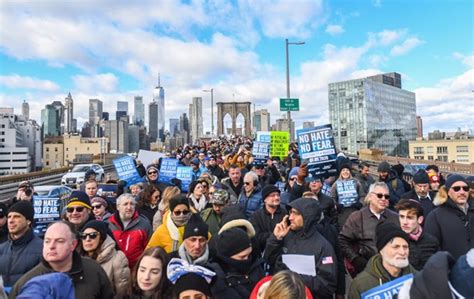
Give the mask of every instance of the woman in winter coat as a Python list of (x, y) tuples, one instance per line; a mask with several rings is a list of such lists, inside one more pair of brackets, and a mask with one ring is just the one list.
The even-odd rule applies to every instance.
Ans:
[(158, 211), (158, 206), (161, 199), (161, 191), (157, 186), (153, 184), (148, 184), (145, 188), (141, 194), (140, 199), (137, 203), (136, 208), (139, 214), (149, 220), (150, 226), (153, 222), (154, 214)]
[(169, 203), (172, 198), (176, 196), (181, 194), (181, 192), (179, 188), (175, 186), (170, 186), (165, 188), (163, 192), (162, 199), (159, 203), (158, 206), (158, 210), (155, 214), (153, 218), (153, 231), (154, 231), (163, 223), (164, 215), (169, 212)]
[(118, 296), (124, 295), (129, 286), (130, 274), (130, 270), (128, 265), (128, 261), (124, 253), (116, 248), (116, 244), (113, 238), (107, 234), (108, 228), (107, 224), (105, 222), (93, 220), (86, 223), (82, 229), (80, 235), (81, 241), (81, 245), (79, 249), (81, 255), (89, 257), (101, 265), (109, 278), (114, 289), (114, 293)]
[(189, 187), (188, 197), (190, 202), (190, 205), (198, 212), (200, 212), (205, 209), (211, 207), (204, 193), (203, 185), (203, 181), (199, 180), (192, 182)]

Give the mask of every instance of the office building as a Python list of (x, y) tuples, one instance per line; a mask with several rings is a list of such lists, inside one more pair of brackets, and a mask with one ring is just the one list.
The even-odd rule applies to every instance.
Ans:
[(89, 126), (91, 130), (91, 132), (90, 136), (94, 138), (95, 137), (100, 137), (99, 122), (102, 118), (103, 110), (103, 102), (97, 99), (90, 99), (89, 102)]
[(416, 116), (416, 124), (417, 134), (417, 138), (423, 138), (423, 122), (421, 116)]
[(181, 136), (183, 137), (184, 143), (188, 143), (190, 139), (189, 136), (190, 132), (189, 127), (189, 120), (186, 113), (182, 113), (182, 115), (180, 115), (179, 124), (179, 131)]
[(256, 131), (270, 131), (271, 127), (270, 122), (270, 113), (266, 110), (268, 109), (262, 109), (254, 112), (253, 121), (253, 130)]
[(123, 111), (127, 113), (128, 113), (128, 102), (126, 101), (117, 101), (117, 111)]
[(303, 122), (303, 128), (311, 128), (315, 127), (314, 121), (307, 121)]
[(58, 136), (61, 135), (60, 118), (59, 114), (60, 112), (56, 107), (51, 104), (47, 104), (44, 109), (41, 110), (41, 119), (43, 135), (43, 138), (48, 137)]
[(61, 135), (62, 133), (63, 135), (65, 126), (64, 122), (65, 116), (64, 117), (65, 108), (62, 102), (60, 101), (54, 101), (50, 104), (58, 111), (59, 123), (59, 131)]
[(132, 124), (128, 126), (128, 152), (133, 153), (138, 153), (138, 152), (140, 148), (140, 136), (139, 131), (140, 127)]
[(409, 158), (433, 161), (451, 162), (467, 164), (474, 163), (474, 137), (469, 138), (449, 139), (419, 140), (415, 140), (409, 141)]
[[(20, 117), (11, 113), (0, 113), (0, 175), (26, 174), (33, 170), (32, 155), (25, 139), (25, 130), (18, 125), (18, 118)], [(5, 109), (0, 110), (14, 112)]]
[(29, 105), (26, 101), (25, 99), (22, 104), (22, 115), (27, 119), (29, 119)]
[(178, 131), (179, 133), (179, 127), (180, 119), (172, 118), (170, 118), (169, 121), (169, 126), (170, 130), (169, 131), (171, 136), (174, 136)]
[(154, 101), (153, 101), (149, 103), (149, 119), (148, 117), (149, 125), (149, 132), (150, 142), (156, 142), (156, 141), (158, 137), (158, 121), (157, 117), (158, 113), (158, 103)]
[[(164, 141), (165, 122), (165, 93), (164, 89), (160, 84), (160, 77), (158, 74), (158, 84), (155, 88), (153, 92), (153, 102), (156, 103), (156, 114), (152, 115), (156, 118), (157, 132), (157, 138), (158, 138), (162, 141)], [(152, 129), (150, 126), (150, 133)], [(152, 116), (150, 112), (150, 117)]]
[(64, 112), (64, 133), (69, 133), (76, 132), (77, 128), (76, 129), (74, 118), (73, 100), (70, 91), (65, 99)]
[(145, 114), (144, 110), (143, 97), (141, 96), (135, 96), (134, 99), (134, 114), (133, 123), (136, 125), (141, 126), (145, 124)]
[(203, 130), (202, 107), (202, 98), (200, 97), (193, 97), (192, 102), (193, 103), (189, 105), (189, 113), (190, 117), (189, 120), (190, 124), (190, 128), (191, 142), (194, 143), (203, 135)]
[(129, 135), (128, 126), (129, 126), (128, 122), (121, 120), (110, 120), (105, 122), (105, 132), (104, 130), (105, 137), (108, 137), (109, 141), (109, 146), (110, 152), (115, 153), (128, 153), (129, 151), (128, 147), (129, 143)]
[(332, 125), (335, 142), (338, 149), (350, 154), (356, 154), (361, 149), (378, 149), (390, 156), (408, 156), (408, 141), (416, 139), (416, 101), (414, 93), (401, 88), (401, 76), (397, 73), (388, 73), (369, 77), (333, 83), (328, 86), (329, 111), (330, 121)]
[[(288, 119), (285, 117), (286, 118), (277, 119), (275, 123), (272, 125), (271, 130), (272, 131), (284, 131), (289, 132), (290, 130), (288, 123)], [(294, 127), (294, 121), (291, 121), (292, 127)]]

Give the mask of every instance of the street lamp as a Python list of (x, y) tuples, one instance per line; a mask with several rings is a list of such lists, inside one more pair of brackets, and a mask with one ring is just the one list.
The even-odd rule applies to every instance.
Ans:
[[(291, 98), (290, 97), (290, 84), (289, 65), (289, 45), (302, 45), (306, 43), (304, 41), (296, 42), (289, 42), (288, 39), (285, 39), (286, 47), (286, 81), (287, 95), (287, 99)], [(293, 132), (291, 124), (291, 112), (289, 108), (287, 112), (288, 126), (290, 130), (290, 138), (292, 142), (293, 140)]]
[(214, 122), (213, 118), (214, 120), (213, 109), (213, 88), (209, 89), (204, 89), (203, 92), (210, 92), (211, 94), (211, 135), (214, 136)]

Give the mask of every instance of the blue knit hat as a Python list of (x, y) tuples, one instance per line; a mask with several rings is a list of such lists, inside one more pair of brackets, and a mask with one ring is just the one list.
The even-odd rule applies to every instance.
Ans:
[(467, 180), (467, 179), (462, 176), (457, 174), (455, 174), (448, 176), (448, 177), (445, 184), (446, 190), (450, 191), (449, 190), (452, 186), (455, 183), (459, 181), (466, 183), (466, 185), (470, 186)]
[(289, 173), (288, 178), (291, 178), (293, 176), (297, 176), (298, 174), (299, 167), (293, 167)]
[(453, 287), (458, 292), (466, 298), (474, 298), (474, 284), (472, 283), (474, 280), (474, 249), (470, 249), (470, 250), (467, 254), (460, 257), (459, 258), (451, 270), (449, 276), (449, 280)]

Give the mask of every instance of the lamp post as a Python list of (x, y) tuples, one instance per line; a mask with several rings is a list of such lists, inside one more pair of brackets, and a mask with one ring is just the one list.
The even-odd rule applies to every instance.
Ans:
[(205, 92), (210, 92), (211, 94), (211, 135), (214, 136), (214, 123), (213, 106), (213, 88), (209, 89), (206, 89), (202, 91)]
[[(302, 45), (306, 43), (304, 41), (300, 42), (289, 42), (288, 39), (285, 39), (286, 49), (286, 81), (287, 95), (287, 99), (291, 98), (290, 97), (290, 84), (289, 65), (289, 45)], [(291, 111), (288, 109), (287, 113), (288, 125), (290, 132), (290, 138), (292, 142), (293, 140), (293, 132), (291, 124)]]

